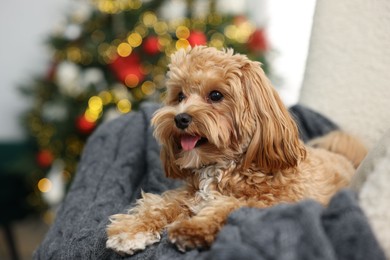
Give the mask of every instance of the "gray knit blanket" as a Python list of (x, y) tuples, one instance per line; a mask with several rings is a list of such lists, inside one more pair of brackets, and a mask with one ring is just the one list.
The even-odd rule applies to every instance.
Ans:
[[(152, 135), (153, 130), (150, 126), (151, 115), (158, 108), (157, 104), (144, 104), (140, 110), (101, 125), (88, 140), (74, 180), (66, 197), (58, 211), (56, 219), (42, 243), (34, 254), (34, 259), (124, 259), (105, 247), (106, 237), (105, 229), (110, 215), (125, 212), (140, 195), (141, 189), (147, 192), (158, 193), (179, 186), (180, 182), (165, 178), (159, 159), (159, 147)], [(211, 248), (204, 250), (194, 249), (183, 254), (167, 241), (167, 234), (163, 233), (162, 240), (143, 251), (125, 259), (264, 259), (385, 259), (383, 252), (376, 241), (369, 225), (352, 192), (348, 190), (343, 190), (334, 196), (328, 207), (324, 208), (314, 201), (308, 200), (293, 204), (282, 204), (266, 209), (242, 208), (232, 213)], [(307, 140), (337, 128), (334, 124), (322, 116), (301, 106), (294, 106), (290, 110), (299, 125), (302, 139)]]

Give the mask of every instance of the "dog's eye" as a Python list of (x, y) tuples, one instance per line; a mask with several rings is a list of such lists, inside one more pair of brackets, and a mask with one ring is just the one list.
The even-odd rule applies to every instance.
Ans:
[(209, 94), (209, 100), (213, 102), (218, 102), (222, 100), (223, 98), (223, 96), (221, 92), (217, 91), (211, 91)]
[(180, 92), (178, 95), (178, 102), (180, 102), (185, 99), (185, 94), (184, 96), (183, 92)]

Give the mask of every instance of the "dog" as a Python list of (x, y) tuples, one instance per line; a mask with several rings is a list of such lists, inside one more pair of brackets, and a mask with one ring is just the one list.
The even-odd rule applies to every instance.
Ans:
[[(209, 247), (232, 211), (243, 206), (263, 208), (272, 206), (279, 203), (292, 203), (308, 198), (314, 199), (326, 205), (334, 193), (341, 188), (347, 186), (355, 170), (348, 153), (343, 154), (343, 146), (347, 146), (349, 150), (360, 150), (365, 154), (364, 148), (359, 141), (340, 131), (332, 133), (329, 137), (313, 143), (316, 148), (305, 145), (300, 139), (297, 126), (261, 68), (260, 63), (252, 61), (244, 55), (236, 54), (230, 49), (220, 51), (212, 47), (198, 46), (191, 49), (181, 49), (172, 55), (166, 82), (167, 91), (163, 107), (156, 111), (152, 119), (155, 137), (161, 145), (161, 160), (167, 177), (185, 180), (185, 186), (174, 190), (169, 190), (160, 195), (142, 193), (142, 198), (137, 201), (137, 205), (126, 214), (111, 215), (107, 231), (108, 238), (106, 246), (121, 254), (132, 254), (160, 240), (162, 231), (167, 229), (169, 239), (181, 251), (201, 247)], [(332, 152), (321, 147), (329, 148), (329, 143), (334, 143), (333, 147), (345, 138), (346, 142)], [(358, 165), (360, 157), (354, 163)]]

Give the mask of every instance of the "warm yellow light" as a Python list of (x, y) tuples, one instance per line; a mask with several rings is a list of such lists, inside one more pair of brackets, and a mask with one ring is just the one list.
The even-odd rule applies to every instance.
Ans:
[(99, 2), (98, 7), (100, 11), (107, 13), (114, 13), (118, 12), (118, 7), (115, 3), (115, 1), (109, 0), (103, 0)]
[(158, 42), (160, 46), (165, 47), (171, 44), (172, 40), (171, 36), (168, 34), (164, 34), (166, 35), (163, 35), (158, 38)]
[(97, 96), (93, 96), (89, 99), (88, 104), (89, 108), (94, 111), (100, 111), (102, 110), (103, 102), (101, 98), (102, 97)]
[(124, 11), (129, 9), (130, 8), (127, 2), (127, 1), (116, 0), (116, 5), (119, 10)]
[(148, 33), (148, 29), (144, 26), (146, 25), (140, 24), (138, 25), (134, 28), (134, 31), (139, 34), (142, 38), (145, 37)]
[(227, 26), (226, 26), (224, 30), (224, 34), (229, 38), (231, 39), (235, 39), (236, 37), (237, 31), (237, 27), (233, 25), (229, 25)]
[(149, 81), (145, 81), (142, 85), (141, 88), (142, 92), (146, 95), (152, 95), (155, 91), (156, 86), (155, 85), (153, 82)]
[(92, 123), (97, 121), (100, 117), (102, 113), (102, 110), (98, 111), (89, 109), (87, 109), (84, 114), (85, 118), (87, 121)]
[(117, 108), (120, 113), (127, 113), (131, 111), (132, 106), (130, 101), (126, 99), (124, 99), (120, 100), (117, 104)]
[(130, 46), (133, 47), (137, 47), (141, 45), (142, 41), (142, 36), (138, 33), (132, 33), (128, 36), (127, 40)]
[(159, 21), (161, 22), (156, 22), (154, 25), (154, 30), (158, 35), (162, 35), (166, 34), (168, 30), (168, 26), (167, 23), (163, 22)]
[(155, 14), (156, 13), (150, 12), (145, 12), (143, 16), (143, 22), (146, 26), (151, 27), (157, 22), (157, 18)]
[(176, 30), (176, 34), (177, 38), (182, 39), (186, 39), (188, 38), (190, 34), (190, 30), (185, 26), (178, 26)]
[(248, 21), (241, 23), (238, 27), (238, 28), (236, 36), (236, 40), (241, 43), (245, 43), (249, 40), (248, 39), (255, 29), (255, 27)]
[(130, 55), (132, 51), (132, 46), (131, 48), (130, 44), (126, 43), (122, 43), (118, 45), (117, 50), (118, 55), (122, 57), (126, 57)]
[(186, 48), (190, 45), (188, 41), (185, 39), (179, 39), (176, 43), (176, 49)]
[(223, 34), (219, 33), (214, 33), (211, 38), (210, 45), (211, 46), (212, 46), (219, 49), (220, 47), (221, 49), (224, 45), (225, 38)]
[(128, 1), (128, 4), (131, 9), (139, 9), (142, 5), (142, 1), (138, 0), (134, 0), (132, 1)]
[(38, 187), (39, 191), (44, 193), (49, 192), (52, 188), (52, 182), (47, 178), (42, 178), (38, 183)]
[(80, 62), (81, 58), (81, 52), (80, 48), (74, 47), (69, 47), (67, 50), (67, 57), (69, 60), (77, 63)]
[(126, 86), (131, 88), (137, 86), (138, 82), (139, 84), (139, 79), (136, 75), (132, 74), (130, 74), (126, 76), (125, 80), (125, 84)]

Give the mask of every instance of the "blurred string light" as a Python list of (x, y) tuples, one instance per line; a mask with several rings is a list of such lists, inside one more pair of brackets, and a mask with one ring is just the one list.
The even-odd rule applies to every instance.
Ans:
[(98, 120), (101, 116), (103, 112), (103, 103), (102, 99), (98, 96), (93, 96), (89, 99), (88, 104), (88, 106), (85, 112), (85, 116), (86, 120), (90, 122), (94, 122)]
[(146, 81), (142, 84), (141, 88), (142, 92), (146, 95), (150, 95), (154, 93), (156, 89), (155, 83), (154, 83), (150, 81)]
[(95, 3), (100, 11), (105, 13), (114, 14), (124, 11), (127, 11), (133, 9), (135, 10), (140, 8), (142, 5), (142, 1), (140, 0), (94, 0)]
[(107, 105), (107, 104), (111, 103), (113, 98), (111, 93), (108, 91), (103, 91), (99, 93), (99, 97), (101, 98), (103, 105)]
[[(137, 31), (137, 32), (130, 33), (128, 37), (127, 36), (127, 41), (130, 46), (134, 48), (140, 46), (142, 43), (142, 38), (141, 34)], [(138, 28), (140, 28), (139, 26)]]
[(40, 192), (44, 193), (49, 192), (52, 188), (52, 182), (47, 178), (44, 178), (40, 179), (37, 185), (38, 188)]
[(121, 99), (123, 100), (119, 100), (117, 104), (117, 108), (119, 112), (124, 113), (122, 114), (129, 113), (131, 111), (132, 105), (131, 107), (131, 103), (130, 101), (126, 99)]
[[(190, 46), (189, 38), (191, 35), (191, 25), (196, 28), (202, 28), (209, 22), (216, 24), (220, 23), (220, 15), (215, 15), (207, 16), (203, 19), (196, 18), (192, 19), (185, 18), (172, 21), (161, 21), (154, 12), (148, 11), (143, 13), (138, 24), (134, 25), (134, 30), (128, 33), (124, 40), (116, 39), (110, 44), (103, 42), (99, 45), (98, 51), (104, 64), (110, 64), (117, 56), (124, 57), (128, 57), (138, 48), (140, 48), (150, 35), (156, 35), (158, 44), (158, 49), (166, 54), (160, 59), (165, 60), (176, 50)], [(149, 64), (143, 68), (139, 68), (146, 74), (152, 74), (154, 79), (142, 82), (138, 75), (129, 73), (125, 78), (124, 85), (135, 90), (133, 93), (134, 98), (139, 99), (152, 95), (163, 86), (163, 81), (167, 62), (159, 60), (161, 65), (158, 63), (153, 65)], [(222, 32), (215, 32), (210, 36), (209, 45), (218, 48), (223, 48), (226, 44), (227, 40), (243, 43), (247, 42), (250, 36), (255, 31), (255, 26), (245, 19), (240, 19), (243, 20), (233, 24), (227, 25)], [(93, 108), (90, 104), (85, 113), (86, 117), (93, 122), (99, 119), (102, 115), (102, 106), (106, 105), (112, 101), (112, 94), (106, 91), (99, 94), (107, 101), (100, 101), (98, 108)], [(99, 9), (103, 12), (112, 13), (128, 10), (128, 6), (121, 1), (111, 1), (103, 0), (98, 2)], [(126, 113), (131, 111), (133, 105), (131, 101), (126, 102), (120, 98), (116, 103), (117, 110), (121, 113)], [(104, 34), (98, 30), (93, 33), (96, 39), (104, 39)], [(96, 97), (93, 98), (91, 102), (93, 103)]]
[(132, 46), (128, 43), (120, 43), (117, 48), (117, 52), (119, 56), (124, 57), (126, 57), (130, 55), (132, 51)]
[(238, 22), (238, 24), (234, 24), (226, 26), (224, 30), (224, 32), (225, 36), (240, 43), (246, 43), (256, 28), (251, 22), (247, 20), (243, 20), (243, 21)]
[[(178, 19), (170, 21), (160, 21), (155, 13), (151, 11), (146, 11), (141, 17), (138, 24), (134, 25), (134, 30), (128, 33), (124, 40), (116, 39), (110, 43), (104, 42), (105, 33), (98, 29), (92, 32), (92, 39), (96, 42), (102, 42), (98, 46), (99, 60), (104, 64), (109, 64), (117, 57), (128, 57), (138, 48), (142, 45), (146, 38), (152, 34), (157, 35), (158, 49), (166, 54), (161, 59), (166, 59), (176, 50), (190, 46), (191, 27), (204, 29), (205, 24), (209, 23), (216, 24), (221, 23), (221, 17), (218, 15), (208, 15), (202, 19), (198, 18), (189, 19), (189, 18)], [(144, 72), (153, 74), (153, 81), (148, 80), (143, 83), (136, 74), (129, 73), (124, 80), (124, 85), (130, 88), (137, 88), (132, 95), (137, 99), (141, 99), (145, 96), (153, 95), (159, 87), (161, 89), (167, 62), (160, 62), (161, 66), (157, 65), (148, 65), (156, 68), (145, 68)], [(243, 19), (239, 22), (234, 24), (227, 25), (222, 32), (215, 32), (211, 35), (208, 45), (218, 48), (223, 48), (226, 44), (227, 39), (241, 43), (246, 43), (256, 27), (247, 20)], [(113, 100), (112, 94), (108, 91), (104, 91), (97, 96), (92, 96), (88, 102), (88, 106), (85, 111), (85, 116), (88, 121), (95, 122), (100, 119), (103, 113), (103, 106), (110, 104)], [(118, 0), (96, 0), (95, 3), (99, 10), (104, 13), (114, 14), (132, 9), (137, 9), (141, 7), (142, 1)], [(89, 57), (76, 47), (69, 47), (67, 50), (67, 59), (79, 64), (83, 57)], [(125, 102), (124, 99), (118, 99), (116, 103), (117, 110), (121, 113), (126, 113), (130, 112), (132, 108), (132, 104), (130, 100)]]
[(156, 24), (158, 20), (156, 14), (154, 12), (148, 11), (144, 13), (142, 18), (143, 24), (147, 27), (152, 27)]

